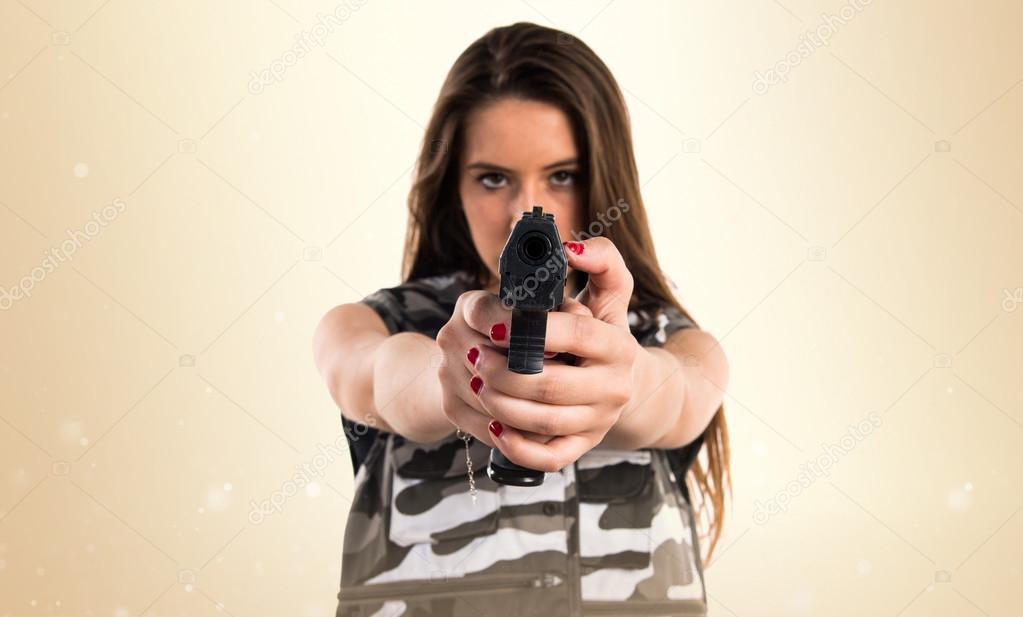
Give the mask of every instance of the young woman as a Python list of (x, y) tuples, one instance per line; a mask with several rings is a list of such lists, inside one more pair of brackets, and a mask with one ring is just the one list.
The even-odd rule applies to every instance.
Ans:
[[(709, 538), (708, 561), (721, 534), (728, 479), (728, 437), (721, 403), (728, 376), (727, 361), (716, 338), (699, 328), (679, 303), (656, 258), (638, 182), (625, 101), (608, 69), (586, 44), (562, 32), (525, 22), (491, 30), (463, 51), (446, 78), (423, 141), (410, 198), (402, 283), (329, 310), (315, 332), (314, 359), (343, 415), (355, 470), (355, 492), (345, 532), (338, 615), (705, 615), (706, 605), (700, 537)], [(543, 373), (527, 375), (510, 372), (506, 364), (511, 312), (499, 301), (499, 255), (513, 227), (535, 204), (554, 215), (569, 263), (564, 305), (548, 315)], [(546, 472), (543, 484), (528, 488), (495, 483), (486, 472), (491, 447), (519, 465)]]

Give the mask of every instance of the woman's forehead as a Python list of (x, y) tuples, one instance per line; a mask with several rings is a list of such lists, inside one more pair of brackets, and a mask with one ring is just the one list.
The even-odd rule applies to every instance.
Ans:
[(465, 135), (465, 165), (482, 162), (512, 169), (524, 169), (536, 166), (541, 167), (577, 156), (571, 124), (564, 112), (555, 106), (543, 102), (507, 99), (484, 107), (473, 112), (467, 120)]

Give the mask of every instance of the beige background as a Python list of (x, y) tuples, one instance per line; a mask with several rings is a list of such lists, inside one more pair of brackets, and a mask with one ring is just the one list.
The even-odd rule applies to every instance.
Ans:
[[(332, 306), (397, 283), (411, 165), (440, 82), (457, 54), (487, 29), (523, 19), (553, 25), (582, 37), (608, 63), (628, 96), (642, 181), (661, 260), (693, 315), (723, 342), (733, 368), (727, 406), (732, 435), (736, 497), (720, 555), (706, 574), (712, 615), (1019, 615), (1023, 582), (1023, 390), (1019, 382), (1023, 319), (1023, 181), (1021, 174), (1023, 63), (1019, 3), (873, 2), (836, 27), (844, 3), (797, 0), (734, 2), (399, 2), (0, 0), (0, 286), (31, 286), (31, 296), (0, 302), (0, 615), (333, 615), (351, 476), (337, 412), (310, 360), (310, 336), (319, 317)], [(272, 83), (250, 89), (251, 74), (270, 67), (335, 9), (345, 20)], [(829, 43), (804, 57), (787, 54), (821, 26), (835, 29)], [(787, 80), (755, 93), (754, 75), (781, 62), (789, 65)], [(249, 505), (294, 489), (278, 510), (253, 523)], [(70, 260), (40, 270), (71, 232), (81, 239)], [(803, 464), (832, 455), (828, 474), (800, 485)], [(331, 464), (296, 487), (295, 475), (326, 453)], [(849, 427), (873, 416), (879, 426), (853, 440)], [(757, 507), (787, 500), (784, 511), (766, 517)], [(849, 452), (830, 455), (845, 437)]]

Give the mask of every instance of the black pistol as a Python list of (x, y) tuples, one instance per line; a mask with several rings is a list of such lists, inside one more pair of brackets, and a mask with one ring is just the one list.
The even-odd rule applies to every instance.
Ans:
[[(543, 371), (545, 337), (548, 311), (559, 310), (562, 303), (567, 276), (567, 261), (553, 214), (543, 212), (542, 206), (534, 205), (531, 212), (524, 212), (509, 236), (500, 256), (499, 266), (501, 274), (500, 297), (503, 305), (512, 311), (512, 318), (507, 362), (508, 370), (524, 374), (535, 374)], [(507, 459), (499, 449), (493, 448), (488, 467), (488, 476), (497, 483), (521, 486), (538, 486), (544, 482), (545, 472), (522, 467)]]

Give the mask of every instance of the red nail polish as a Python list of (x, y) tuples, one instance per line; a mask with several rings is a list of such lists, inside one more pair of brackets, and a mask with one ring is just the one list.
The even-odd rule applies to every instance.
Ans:
[(585, 245), (579, 242), (567, 241), (562, 244), (569, 250), (578, 255), (582, 254), (584, 250)]
[(490, 335), (492, 339), (499, 341), (504, 340), (508, 331), (504, 323), (499, 323), (493, 325), (490, 331)]
[(479, 376), (475, 375), (470, 379), (470, 386), (474, 393), (478, 395), (479, 392), (483, 385), (483, 380)]
[(478, 348), (474, 346), (469, 349), (467, 353), (467, 359), (471, 365), (475, 366), (479, 355), (479, 352)]
[(499, 437), (503, 431), (503, 426), (497, 420), (493, 420), (488, 426), (488, 428), (495, 437)]

